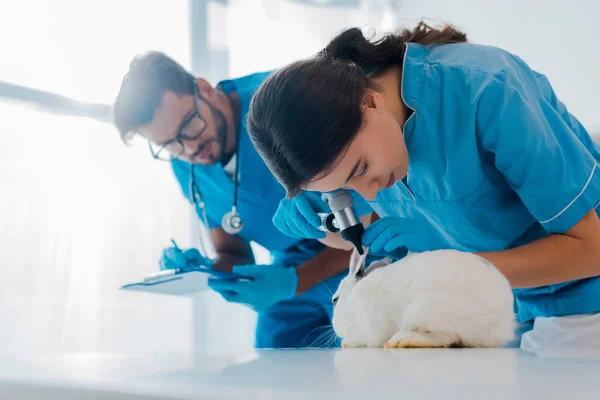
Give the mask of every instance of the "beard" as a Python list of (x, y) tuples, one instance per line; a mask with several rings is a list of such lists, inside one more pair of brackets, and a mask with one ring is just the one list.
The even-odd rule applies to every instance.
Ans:
[(215, 125), (215, 137), (204, 142), (199, 145), (196, 152), (192, 155), (192, 160), (196, 159), (209, 144), (214, 143), (218, 149), (218, 153), (214, 155), (210, 154), (208, 160), (201, 163), (209, 166), (221, 161), (224, 157), (228, 142), (227, 138), (228, 126), (227, 122), (223, 113), (211, 104), (207, 103), (210, 107)]

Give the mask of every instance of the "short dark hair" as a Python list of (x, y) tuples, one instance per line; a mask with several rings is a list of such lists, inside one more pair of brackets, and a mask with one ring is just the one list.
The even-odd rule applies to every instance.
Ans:
[(122, 81), (121, 86), (113, 107), (114, 123), (118, 130), (123, 141), (127, 141), (139, 128), (152, 121), (155, 113), (161, 103), (163, 96), (167, 91), (171, 91), (178, 95), (193, 94), (194, 76), (187, 71), (180, 65), (162, 52), (150, 51), (135, 57), (130, 64), (129, 69)]
[(463, 42), (467, 40), (465, 34), (448, 25), (437, 30), (421, 22), (411, 30), (406, 29), (397, 34), (390, 34), (374, 42), (367, 39), (359, 28), (352, 28), (344, 31), (334, 38), (316, 57), (291, 64), (274, 73), (262, 84), (253, 97), (247, 119), (247, 127), (253, 143), (273, 174), (286, 189), (288, 197), (294, 197), (312, 180), (320, 173), (326, 173), (336, 166), (332, 163), (348, 148), (363, 123), (361, 105), (366, 89), (378, 90), (367, 76), (366, 71), (372, 76), (376, 76), (401, 63), (407, 42), (429, 45)]

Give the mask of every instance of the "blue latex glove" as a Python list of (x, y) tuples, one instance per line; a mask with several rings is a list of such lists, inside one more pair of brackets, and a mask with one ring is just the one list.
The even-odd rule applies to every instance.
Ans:
[(420, 251), (426, 243), (426, 239), (423, 235), (422, 230), (419, 230), (420, 219), (395, 217), (383, 217), (366, 228), (362, 238), (362, 245), (369, 248), (369, 253), (383, 255), (388, 254), (393, 256), (398, 252), (400, 248), (405, 247), (411, 251)]
[(331, 212), (329, 207), (326, 202), (322, 199), (320, 193), (302, 191), (296, 198), (290, 199), (285, 198), (281, 201), (277, 210), (273, 218), (273, 224), (283, 233), (288, 236), (300, 238), (323, 239), (327, 236), (324, 231), (317, 229), (321, 224), (321, 219), (318, 217), (317, 212), (327, 213)]
[(295, 268), (276, 265), (246, 265), (242, 266), (234, 266), (233, 272), (249, 279), (247, 280), (233, 280), (214, 278), (208, 279), (208, 286), (219, 293), (224, 299), (230, 302), (240, 303), (249, 306), (257, 311), (261, 311), (274, 305), (278, 302), (284, 300), (294, 297), (297, 289), (298, 279)]
[[(386, 258), (391, 258), (392, 262), (399, 260), (405, 257), (408, 253), (408, 249), (404, 246), (402, 246), (390, 252), (386, 252), (385, 250), (378, 252), (371, 251), (369, 248), (368, 256), (377, 259)], [(369, 259), (367, 259), (366, 265), (369, 265), (373, 260), (369, 261)]]
[(170, 247), (163, 250), (163, 253), (159, 262), (160, 268), (161, 270), (170, 269), (177, 269), (182, 268), (182, 269), (194, 267), (199, 265), (210, 266), (211, 264), (211, 260), (203, 257), (197, 249), (191, 248), (184, 251), (176, 247)]

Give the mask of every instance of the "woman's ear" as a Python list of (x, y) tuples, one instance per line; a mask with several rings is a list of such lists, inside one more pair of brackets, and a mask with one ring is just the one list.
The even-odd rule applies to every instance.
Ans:
[(368, 109), (377, 110), (381, 109), (384, 105), (384, 99), (381, 93), (375, 91), (368, 88), (365, 92), (361, 105), (361, 107), (364, 111)]

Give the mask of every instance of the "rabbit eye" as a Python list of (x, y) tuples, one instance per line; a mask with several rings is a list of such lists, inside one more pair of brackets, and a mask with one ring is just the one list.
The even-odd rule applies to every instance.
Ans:
[(333, 306), (336, 306), (339, 298), (337, 297), (336, 297), (332, 299)]

